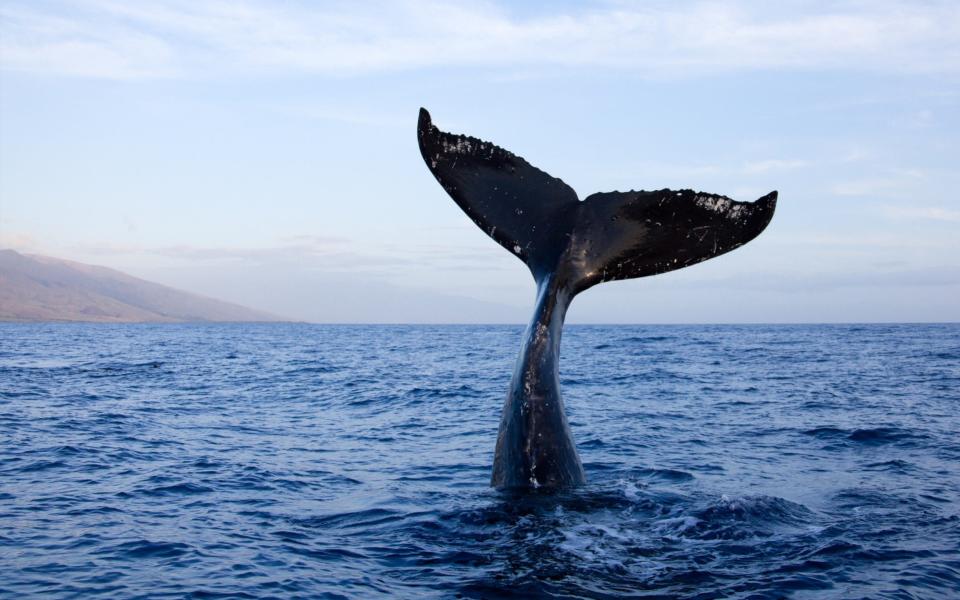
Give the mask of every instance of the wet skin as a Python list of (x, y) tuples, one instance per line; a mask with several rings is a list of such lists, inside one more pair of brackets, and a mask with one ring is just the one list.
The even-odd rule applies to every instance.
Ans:
[(755, 238), (771, 222), (778, 194), (774, 191), (752, 203), (737, 202), (723, 196), (687, 190), (668, 190), (595, 193), (581, 201), (568, 185), (527, 163), (524, 159), (481, 139), (445, 133), (434, 126), (426, 110), (421, 108), (417, 135), (422, 156), (433, 175), (464, 212), (495, 241), (525, 262), (538, 285), (534, 316), (527, 328), (505, 402), (497, 440), (491, 483), (496, 488), (515, 489), (563, 488), (584, 483), (585, 476), (565, 414), (559, 386), (559, 353), (564, 317), (575, 295), (601, 282), (654, 275), (686, 267), (730, 251)]

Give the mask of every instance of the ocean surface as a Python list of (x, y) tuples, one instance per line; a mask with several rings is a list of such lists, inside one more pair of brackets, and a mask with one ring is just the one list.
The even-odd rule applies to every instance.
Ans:
[(560, 373), (569, 419), (590, 483), (575, 491), (514, 496), (487, 487), (499, 415), (522, 334), (520, 326), (409, 326), (0, 324), (0, 597), (452, 598), (547, 597), (612, 598), (959, 598), (960, 583), (960, 325), (686, 326), (567, 326)]

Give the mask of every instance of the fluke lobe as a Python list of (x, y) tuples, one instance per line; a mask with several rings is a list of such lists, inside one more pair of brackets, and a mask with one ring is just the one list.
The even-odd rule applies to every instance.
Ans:
[(555, 488), (584, 484), (585, 476), (566, 417), (560, 393), (558, 366), (562, 328), (568, 305), (577, 294), (601, 282), (647, 276), (683, 268), (733, 250), (756, 237), (769, 223), (775, 210), (777, 191), (751, 203), (737, 202), (723, 196), (685, 190), (636, 191), (595, 193), (581, 202), (572, 188), (515, 155), (491, 143), (471, 137), (443, 132), (433, 125), (429, 113), (421, 107), (418, 126), (419, 147), (426, 164), (440, 184), (467, 215), (494, 240), (526, 263), (537, 284), (536, 308), (526, 331), (504, 405), (496, 447), (491, 484), (498, 488)]

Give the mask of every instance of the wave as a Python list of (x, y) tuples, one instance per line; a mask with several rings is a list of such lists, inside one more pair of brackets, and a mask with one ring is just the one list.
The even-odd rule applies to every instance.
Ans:
[(828, 426), (824, 426), (803, 431), (802, 434), (824, 440), (841, 441), (865, 446), (891, 444), (912, 445), (931, 438), (928, 434), (893, 426), (885, 426), (870, 428), (846, 429)]
[(565, 335), (562, 359), (564, 401), (589, 483), (580, 489), (517, 495), (489, 489), (490, 464), (519, 331), (517, 327), (150, 326), (47, 326), (5, 328), (0, 337), (0, 571), (0, 595), (59, 597), (584, 597), (952, 597), (960, 585), (960, 442), (955, 358), (960, 326), (834, 327), (808, 326), (574, 327)]

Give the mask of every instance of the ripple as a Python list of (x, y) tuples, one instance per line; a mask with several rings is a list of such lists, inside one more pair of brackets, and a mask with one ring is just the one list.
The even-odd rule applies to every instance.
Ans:
[(896, 427), (863, 428), (850, 430), (827, 426), (802, 431), (802, 434), (820, 439), (843, 442), (852, 442), (858, 445), (873, 446), (889, 444), (910, 445), (916, 444), (930, 438), (927, 434)]
[(688, 472), (669, 469), (641, 469), (633, 472), (640, 477), (667, 482), (684, 482), (694, 480), (695, 476)]
[(191, 551), (191, 547), (185, 543), (173, 542), (155, 542), (144, 539), (123, 543), (95, 553), (102, 555), (104, 559), (123, 560), (149, 558), (173, 558), (182, 556)]
[(850, 433), (849, 439), (856, 442), (873, 445), (925, 439), (926, 435), (908, 431), (894, 427), (881, 427), (870, 429), (857, 429)]
[(150, 496), (165, 496), (170, 495), (179, 496), (201, 494), (213, 492), (213, 488), (208, 487), (192, 483), (179, 483), (173, 485), (161, 486), (143, 490), (140, 493)]
[(573, 326), (565, 333), (562, 371), (565, 406), (590, 483), (576, 490), (500, 493), (487, 487), (500, 412), (522, 328), (514, 326), (433, 327), (273, 325), (116, 326), (0, 324), (0, 533), (0, 595), (50, 597), (559, 597), (612, 598), (951, 597), (960, 584), (960, 452), (956, 355), (960, 326)]

